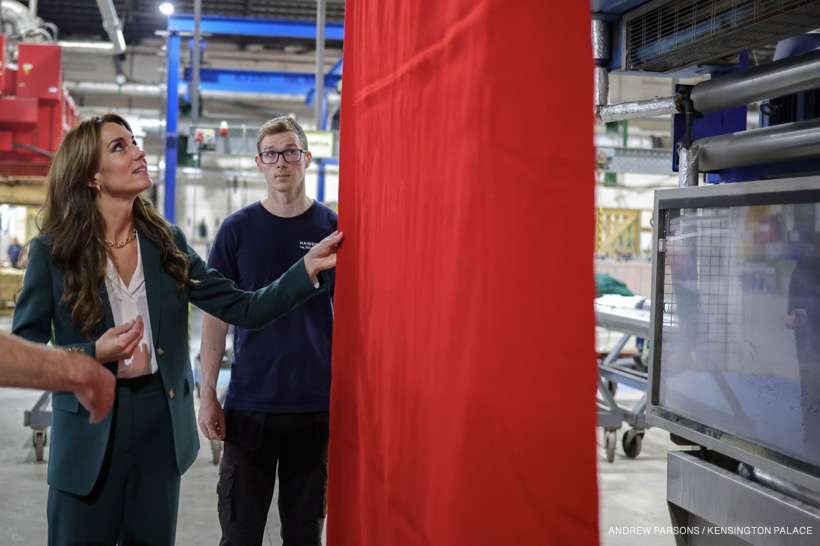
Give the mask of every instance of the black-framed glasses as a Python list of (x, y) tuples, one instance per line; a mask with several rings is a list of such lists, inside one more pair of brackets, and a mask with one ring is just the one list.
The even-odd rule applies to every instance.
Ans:
[(258, 155), (262, 163), (267, 164), (274, 164), (278, 163), (279, 158), (281, 155), (286, 163), (298, 163), (302, 158), (303, 154), (308, 151), (296, 148), (291, 148), (280, 152), (269, 150), (259, 153)]

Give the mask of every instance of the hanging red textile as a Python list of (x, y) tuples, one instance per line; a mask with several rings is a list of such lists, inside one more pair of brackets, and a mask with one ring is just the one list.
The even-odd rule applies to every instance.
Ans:
[(442, 546), (598, 544), (595, 425), (594, 282), (592, 258), (594, 238), (594, 179), (592, 70), (589, 5), (585, 2), (485, 0), (346, 0), (340, 167), (340, 228), (346, 233), (337, 268), (330, 448), (328, 546)]

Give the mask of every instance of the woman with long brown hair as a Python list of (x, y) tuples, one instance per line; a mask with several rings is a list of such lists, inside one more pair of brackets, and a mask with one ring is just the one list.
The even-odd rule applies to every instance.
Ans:
[(182, 231), (164, 220), (140, 193), (151, 187), (144, 152), (138, 147), (126, 120), (111, 113), (85, 121), (67, 133), (57, 152), (48, 176), (48, 193), (40, 218), (41, 235), (31, 241), (28, 269), (13, 319), (13, 332), (35, 342), (49, 342), (93, 357), (117, 376), (116, 399), (112, 412), (98, 425), (89, 424), (89, 415), (72, 392), (54, 392), (48, 478), (49, 544), (174, 544), (180, 477), (194, 461), (199, 445), (193, 406), (193, 383), (188, 344), (188, 302), (226, 322), (258, 329), (322, 290), (319, 271), (334, 267), (341, 233), (333, 234), (314, 247), (276, 282), (256, 292), (245, 292), (206, 265), (188, 245)]

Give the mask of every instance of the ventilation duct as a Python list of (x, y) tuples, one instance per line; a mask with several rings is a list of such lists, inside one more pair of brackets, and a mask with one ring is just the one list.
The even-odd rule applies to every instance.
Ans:
[[(41, 19), (33, 15), (29, 8), (14, 0), (1, 0), (0, 6), (1, 10), (0, 33), (15, 37), (17, 40), (9, 40), (8, 45), (11, 50), (17, 41), (23, 40), (34, 33), (42, 33), (47, 42), (53, 42), (56, 36), (56, 31), (53, 35), (41, 30), (46, 26), (50, 26), (53, 30), (53, 25), (44, 23)], [(126, 48), (122, 24), (117, 15), (113, 0), (96, 0), (100, 11), (104, 28), (111, 42), (71, 41), (61, 41), (57, 42), (61, 47), (84, 53), (106, 53), (116, 55), (124, 53)], [(8, 57), (13, 58), (14, 54)]]
[(123, 30), (122, 24), (117, 15), (113, 0), (96, 0), (102, 17), (103, 27), (106, 31), (111, 43), (99, 42), (60, 41), (59, 45), (64, 48), (86, 53), (106, 53), (114, 55), (118, 55), (124, 53), (126, 49), (126, 45), (122, 30)]
[(624, 69), (633, 71), (668, 72), (775, 42), (820, 28), (820, 0), (675, 0), (662, 3), (652, 2), (634, 10), (624, 17)]
[(0, 22), (0, 33), (7, 35), (14, 35), (21, 36), (40, 27), (43, 22), (31, 14), (27, 7), (13, 0), (3, 0), (0, 4), (0, 12), (2, 19)]

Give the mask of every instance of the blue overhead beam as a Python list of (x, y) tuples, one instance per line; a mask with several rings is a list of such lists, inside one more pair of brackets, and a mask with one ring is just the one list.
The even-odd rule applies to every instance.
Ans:
[[(315, 88), (315, 73), (272, 71), (238, 70), (212, 68), (200, 68), (200, 89), (233, 92), (256, 92), (306, 94)], [(325, 88), (335, 90), (341, 74), (325, 74)], [(184, 71), (184, 80), (190, 84), (192, 80), (192, 70), (189, 66)]]
[[(263, 19), (236, 17), (212, 16), (202, 15), (200, 22), (200, 32), (211, 34), (226, 34), (279, 37), (316, 39), (316, 21)], [(172, 33), (194, 33), (194, 17), (190, 14), (180, 14), (168, 17), (168, 30)], [(344, 24), (340, 22), (326, 22), (325, 33), (325, 40), (343, 40)]]
[[(175, 222), (176, 170), (178, 159), (178, 92), (180, 82), (178, 76), (181, 59), (181, 34), (194, 33), (194, 16), (190, 14), (179, 14), (168, 17), (168, 92), (166, 98), (167, 119), (166, 125), (164, 217), (170, 222)], [(294, 89), (300, 78), (308, 74), (237, 71), (214, 69), (200, 69), (200, 88), (240, 92), (259, 91), (271, 93), (308, 93), (315, 88), (315, 75), (311, 73), (299, 92)], [(216, 35), (222, 34), (316, 39), (316, 21), (278, 20), (215, 16), (201, 16), (199, 32)], [(330, 40), (343, 40), (344, 23), (325, 22), (325, 39)], [(335, 87), (341, 76), (341, 60), (331, 68), (330, 74), (325, 76), (326, 87)], [(186, 79), (190, 81), (190, 73), (186, 70)], [(213, 78), (211, 83), (202, 78)]]

